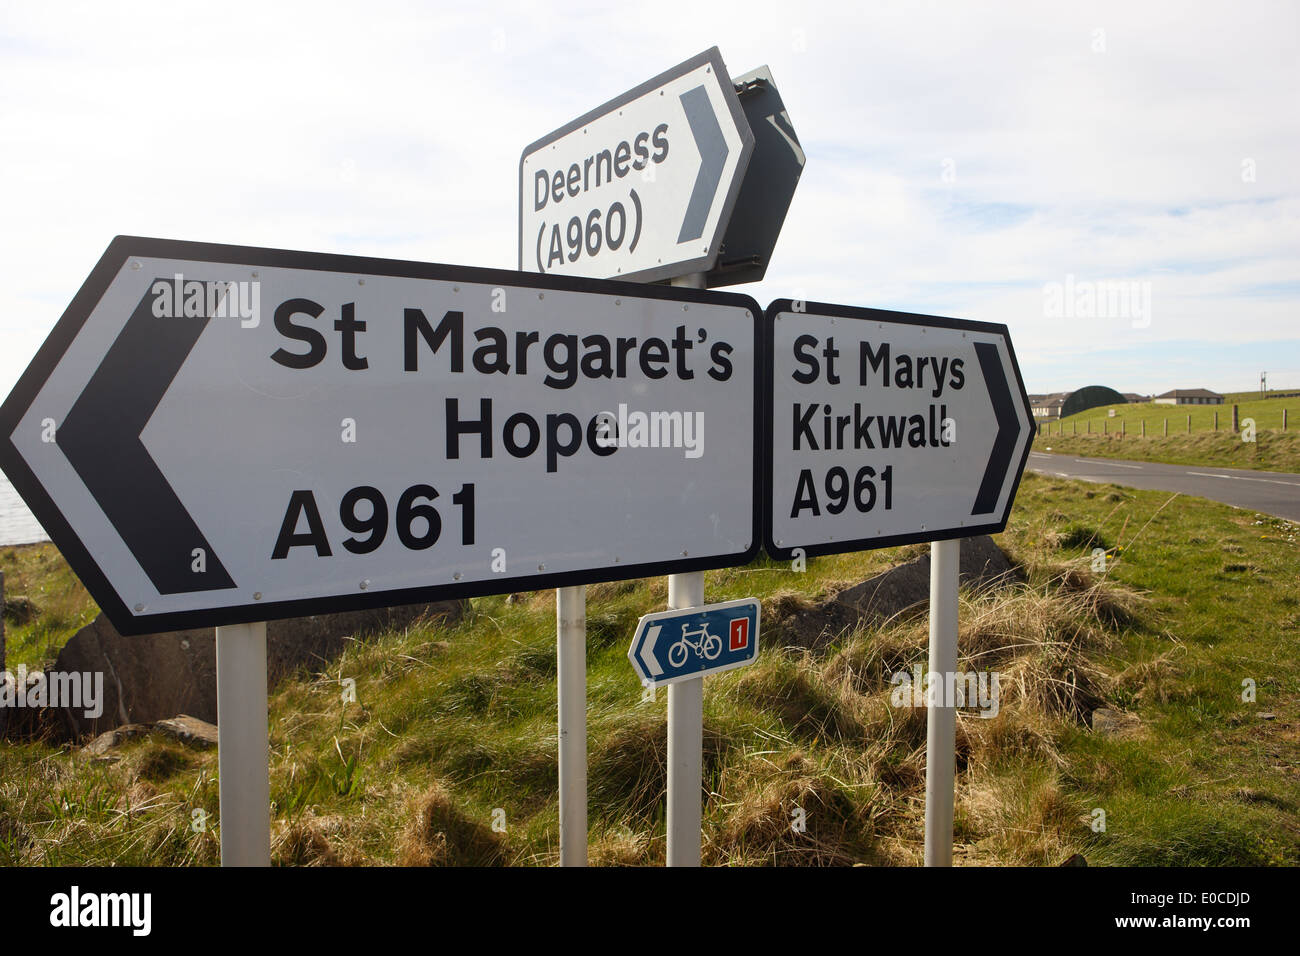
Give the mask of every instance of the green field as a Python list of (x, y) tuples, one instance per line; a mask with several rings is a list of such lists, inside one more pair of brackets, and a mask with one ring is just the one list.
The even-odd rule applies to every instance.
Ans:
[[(958, 721), (957, 863), (1055, 865), (1080, 852), (1092, 865), (1300, 865), (1300, 595), (1300, 526), (1201, 500), (1027, 474), (1001, 546), (1027, 570), (1028, 584), (989, 595), (962, 594), (961, 669), (1000, 673), (1000, 711), (992, 720), (964, 711)], [(555, 864), (557, 856), (554, 606), (552, 592), (476, 599), (466, 620), (452, 627), (416, 627), (358, 642), (324, 674), (303, 674), (275, 689), (271, 703), (274, 859), (281, 864)], [(925, 711), (891, 705), (890, 674), (926, 663), (925, 615), (858, 628), (818, 651), (789, 645), (811, 602), (922, 550), (914, 547), (812, 559), (805, 574), (766, 560), (706, 575), (708, 600), (761, 596), (764, 626), (759, 662), (706, 681), (704, 860), (707, 864), (919, 864), (922, 856)], [(50, 743), (0, 744), (0, 864), (214, 864), (218, 857), (217, 756), (156, 737), (133, 739), (98, 762)], [(665, 605), (663, 578), (589, 588), (588, 712), (591, 857), (595, 864), (662, 864), (666, 693), (645, 701), (625, 657), (636, 617)], [(1090, 730), (1090, 713), (1102, 706), (1130, 715), (1113, 735)], [(355, 678), (358, 702), (344, 702), (340, 680)], [(1243, 701), (1243, 681), (1255, 682), (1257, 701)], [(790, 826), (796, 809), (805, 812), (806, 830)], [(1104, 549), (1105, 571), (1092, 570), (1097, 548)], [(195, 832), (195, 809), (212, 822)]]
[(60, 647), (81, 627), (93, 620), (98, 611), (89, 595), (53, 545), (48, 543), (0, 549), (0, 571), (4, 576), (4, 591), (6, 599), (6, 666), (11, 671), (22, 665), (33, 668), (52, 663)]
[(1289, 396), (1293, 393), (1300, 392), (1300, 387), (1295, 388), (1284, 388), (1268, 389), (1267, 394), (1261, 394), (1258, 389), (1234, 392), (1220, 393), (1224, 396), (1226, 404), (1255, 401), (1265, 399), (1277, 400), (1281, 397)]
[[(1213, 465), (1271, 471), (1300, 472), (1300, 398), (1254, 400), (1238, 402), (1240, 422), (1254, 419), (1254, 442), (1242, 440), (1246, 433), (1232, 433), (1232, 402), (1217, 406), (1173, 406), (1150, 403), (1100, 406), (1054, 422), (1041, 422), (1035, 440), (1035, 450), (1072, 454), (1193, 465)], [(1282, 409), (1288, 410), (1288, 430), (1282, 431)], [(1213, 426), (1216, 410), (1219, 418), (1217, 432)]]

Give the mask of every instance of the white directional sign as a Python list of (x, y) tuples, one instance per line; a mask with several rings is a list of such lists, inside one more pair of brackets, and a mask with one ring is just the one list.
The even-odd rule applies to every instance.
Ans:
[(805, 555), (834, 553), (1003, 531), (1034, 433), (1034, 423), (1005, 326), (877, 310), (778, 300), (767, 309), (770, 375), (766, 545), (771, 556), (787, 560), (800, 548)]
[(758, 552), (757, 346), (762, 317), (754, 300), (738, 295), (371, 259), (120, 237), (110, 247), (0, 411), (0, 465), (122, 633), (222, 624), (742, 564)]
[(754, 146), (754, 138), (716, 47), (650, 80), (527, 147), (521, 156), (519, 269), (544, 273), (650, 281), (711, 270)]

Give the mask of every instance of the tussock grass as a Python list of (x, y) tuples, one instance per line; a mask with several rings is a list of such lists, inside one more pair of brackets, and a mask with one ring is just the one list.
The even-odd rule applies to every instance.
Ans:
[(442, 785), (436, 783), (411, 804), (411, 821), (403, 833), (398, 848), (398, 863), (405, 866), (441, 866), (454, 865), (489, 866), (503, 863), (506, 853), (505, 841), (500, 834), (466, 812)]

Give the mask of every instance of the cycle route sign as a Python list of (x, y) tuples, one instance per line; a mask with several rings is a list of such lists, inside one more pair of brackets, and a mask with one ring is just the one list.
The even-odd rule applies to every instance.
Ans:
[(760, 603), (755, 597), (683, 609), (646, 614), (639, 621), (628, 654), (631, 664), (645, 686), (659, 686), (730, 670), (752, 663), (758, 655)]

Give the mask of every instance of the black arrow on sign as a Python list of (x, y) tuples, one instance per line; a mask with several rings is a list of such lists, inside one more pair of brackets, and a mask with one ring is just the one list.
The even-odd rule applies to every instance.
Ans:
[(701, 158), (701, 163), (679, 234), (678, 243), (697, 240), (701, 237), (716, 193), (729, 152), (726, 141), (704, 86), (699, 86), (687, 91), (679, 96)]
[[(161, 595), (225, 589), (236, 586), (143, 444), (140, 435), (210, 320), (206, 317), (156, 317), (153, 312), (154, 293), (146, 293), (56, 433), (58, 446)], [(204, 570), (194, 571), (195, 549), (202, 549)]]
[(998, 431), (971, 514), (978, 515), (992, 512), (996, 506), (1005, 477), (1011, 465), (1011, 457), (1020, 434), (1019, 420), (1016, 414), (1012, 394), (1005, 375), (997, 346), (991, 343), (973, 343), (989, 393), (998, 427)]

